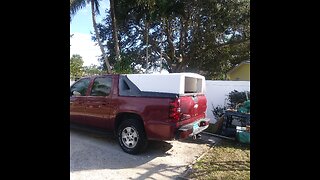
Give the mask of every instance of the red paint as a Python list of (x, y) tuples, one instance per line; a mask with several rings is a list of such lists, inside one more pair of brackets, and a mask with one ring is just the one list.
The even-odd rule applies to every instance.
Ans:
[[(118, 89), (119, 75), (104, 75), (102, 76), (96, 76), (90, 77), (91, 80), (85, 96), (70, 96), (70, 122), (73, 122), (106, 130), (115, 131), (115, 127), (117, 119), (115, 118), (121, 113), (131, 113), (139, 116), (143, 123), (148, 139), (159, 140), (171, 140), (177, 138), (186, 138), (192, 133), (192, 129), (182, 132), (178, 135), (179, 128), (184, 125), (191, 124), (201, 119), (204, 120), (198, 124), (203, 125), (208, 125), (208, 119), (204, 119), (207, 106), (207, 102), (206, 98), (203, 94), (199, 95), (195, 98), (192, 96), (183, 96), (179, 97), (179, 104), (176, 99), (155, 97), (131, 97), (119, 96)], [(112, 85), (110, 94), (107, 96), (90, 96), (91, 89), (93, 85), (93, 82), (96, 77), (112, 77)], [(179, 115), (179, 119), (175, 118)]]

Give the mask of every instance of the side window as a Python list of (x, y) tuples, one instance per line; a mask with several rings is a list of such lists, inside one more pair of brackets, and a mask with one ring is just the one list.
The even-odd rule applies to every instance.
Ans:
[(74, 91), (76, 91), (80, 93), (82, 95), (80, 96), (85, 96), (90, 82), (90, 79), (89, 78), (85, 78), (85, 79), (80, 80), (73, 85), (70, 90), (71, 94)]
[(107, 96), (109, 95), (111, 90), (112, 80), (110, 77), (99, 77), (94, 80), (94, 83), (92, 87), (91, 94), (89, 95), (94, 96)]

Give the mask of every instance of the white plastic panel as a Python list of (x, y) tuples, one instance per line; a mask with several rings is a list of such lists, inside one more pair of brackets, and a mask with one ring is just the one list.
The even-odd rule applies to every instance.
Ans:
[(205, 77), (198, 74), (190, 73), (172, 73), (170, 74), (128, 74), (127, 76), (141, 91), (158, 92), (170, 93), (183, 94), (190, 92), (188, 91), (203, 93), (205, 89)]

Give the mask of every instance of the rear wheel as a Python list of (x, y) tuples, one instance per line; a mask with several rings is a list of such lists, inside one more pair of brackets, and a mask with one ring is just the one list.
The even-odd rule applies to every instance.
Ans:
[(118, 130), (117, 134), (119, 143), (121, 147), (126, 153), (133, 154), (137, 154), (141, 152), (146, 148), (147, 144), (147, 139), (144, 130), (143, 125), (138, 121), (134, 119), (129, 119), (122, 122), (119, 127)]

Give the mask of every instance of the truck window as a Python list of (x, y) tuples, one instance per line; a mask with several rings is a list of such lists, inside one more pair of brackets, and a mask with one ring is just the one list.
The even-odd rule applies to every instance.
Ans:
[(75, 91), (79, 92), (82, 95), (80, 96), (85, 96), (90, 82), (90, 79), (88, 78), (84, 78), (86, 79), (82, 79), (77, 82), (74, 84), (73, 85), (70, 90), (71, 96), (72, 94), (72, 92)]
[(97, 77), (94, 81), (94, 83), (91, 91), (90, 96), (108, 96), (110, 93), (111, 89), (112, 79), (109, 77)]
[(184, 93), (198, 93), (202, 92), (202, 79), (200, 78), (189, 77), (185, 77), (185, 86)]

